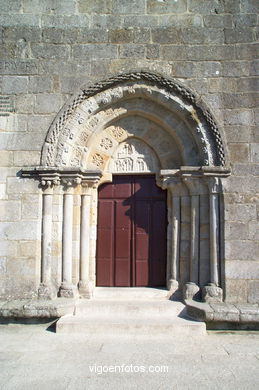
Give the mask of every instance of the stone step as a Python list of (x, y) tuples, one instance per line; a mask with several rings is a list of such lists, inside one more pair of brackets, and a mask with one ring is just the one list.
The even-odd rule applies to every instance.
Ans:
[(202, 336), (206, 334), (206, 328), (205, 323), (192, 321), (186, 318), (182, 318), (174, 316), (164, 315), (162, 316), (136, 317), (115, 316), (117, 317), (105, 316), (66, 315), (58, 320), (56, 327), (56, 331), (59, 333), (84, 333), (84, 335), (95, 336), (119, 336), (140, 335), (153, 337), (154, 336), (162, 336), (166, 337), (171, 336), (183, 336), (185, 335)]
[(124, 316), (128, 317), (135, 316), (161, 315), (165, 315), (166, 314), (178, 316), (179, 315), (185, 315), (185, 305), (180, 302), (175, 302), (168, 300), (154, 300), (156, 301), (148, 300), (107, 300), (95, 299), (89, 300), (85, 299), (81, 299), (76, 303), (74, 314), (79, 315), (83, 314), (86, 315), (99, 315)]
[(185, 307), (181, 302), (176, 302), (167, 300), (124, 301), (98, 300), (80, 300), (77, 304), (73, 315), (66, 315), (59, 319), (56, 326), (57, 333), (83, 333), (90, 336), (95, 335), (104, 336), (130, 335), (171, 336), (175, 335), (179, 336), (188, 335), (202, 335), (206, 334), (206, 328), (205, 323), (191, 320), (186, 314)]
[(143, 300), (150, 299), (154, 300), (159, 299), (159, 300), (163, 299), (167, 299), (171, 296), (167, 289), (160, 288), (132, 287), (126, 288), (128, 287), (96, 287), (94, 291), (94, 299), (109, 300)]

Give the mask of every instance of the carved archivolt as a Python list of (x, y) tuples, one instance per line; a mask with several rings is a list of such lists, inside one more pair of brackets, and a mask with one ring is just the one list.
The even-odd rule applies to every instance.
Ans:
[[(181, 165), (204, 166), (217, 166), (224, 165), (225, 161), (223, 145), (219, 131), (213, 118), (209, 111), (201, 105), (190, 91), (174, 81), (149, 72), (134, 72), (121, 75), (96, 84), (84, 90), (73, 100), (71, 104), (66, 106), (49, 130), (43, 150), (41, 162), (43, 166), (75, 166), (87, 169), (106, 169), (109, 165), (109, 160), (114, 157), (120, 143), (131, 137), (139, 138), (146, 144), (151, 146), (159, 157), (162, 153), (161, 164), (163, 169), (174, 169)], [(141, 122), (146, 121), (145, 126), (141, 126)], [(125, 122), (132, 123), (130, 128)]]

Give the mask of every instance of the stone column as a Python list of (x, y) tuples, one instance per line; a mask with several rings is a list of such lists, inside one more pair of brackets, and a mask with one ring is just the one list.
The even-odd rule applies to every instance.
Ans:
[(210, 203), (210, 283), (204, 287), (203, 292), (203, 299), (208, 302), (218, 302), (222, 301), (222, 297), (223, 295), (222, 290), (219, 286), (219, 249), (220, 245), (219, 238), (220, 225), (219, 214), (219, 184), (220, 186), (219, 178), (215, 177), (212, 177), (207, 179), (209, 189)]
[(90, 298), (91, 295), (89, 283), (89, 271), (90, 249), (90, 217), (91, 197), (88, 190), (87, 194), (88, 185), (83, 183), (83, 193), (81, 197), (81, 218), (80, 241), (80, 273), (79, 290), (80, 296), (86, 298)]
[(199, 203), (199, 179), (195, 178), (184, 178), (184, 181), (187, 185), (189, 189), (191, 198), (191, 228), (190, 249), (189, 272), (189, 282), (185, 285), (184, 295), (185, 299), (191, 299), (195, 297), (199, 293), (200, 289), (198, 285), (199, 283), (199, 247), (200, 237), (199, 233), (200, 223), (199, 218), (200, 214), (199, 209), (200, 208)]
[(169, 207), (171, 211), (169, 215), (169, 227), (170, 237), (168, 234), (168, 239), (169, 243), (168, 247), (167, 264), (167, 287), (170, 292), (176, 297), (178, 291), (179, 283), (180, 249), (180, 238), (181, 216), (181, 196), (185, 194), (186, 190), (185, 190), (180, 178), (175, 177), (175, 171), (161, 171), (161, 176), (162, 178), (160, 183), (156, 183), (164, 189), (168, 189), (170, 195), (169, 200), (171, 203)]
[(38, 291), (38, 297), (41, 299), (52, 299), (56, 297), (57, 293), (52, 283), (51, 278), (51, 258), (52, 236), (52, 214), (53, 192), (53, 182), (49, 180), (42, 180), (41, 184), (43, 188), (42, 203), (42, 232), (41, 271), (41, 282)]
[(167, 285), (169, 291), (174, 291), (178, 289), (179, 266), (180, 246), (180, 196), (173, 194), (173, 187), (171, 184), (170, 189), (172, 201), (172, 206), (171, 222), (172, 226), (171, 233), (172, 231), (171, 243), (172, 247), (171, 252), (171, 261), (168, 261), (167, 272), (168, 270)]
[(89, 235), (90, 239), (89, 256), (89, 281), (88, 283), (89, 297), (92, 297), (94, 288), (96, 283), (96, 254), (97, 232), (97, 226), (98, 200), (98, 196), (97, 183), (90, 189), (91, 195), (90, 220), (90, 230)]
[(62, 281), (59, 294), (63, 297), (73, 298), (77, 296), (77, 291), (76, 287), (72, 283), (72, 252), (73, 230), (73, 182), (69, 180), (62, 180), (65, 190), (63, 197), (63, 225), (62, 248)]

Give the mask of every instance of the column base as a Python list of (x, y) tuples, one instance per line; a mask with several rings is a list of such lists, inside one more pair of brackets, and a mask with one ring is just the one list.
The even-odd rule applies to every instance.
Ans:
[(78, 289), (74, 285), (67, 283), (62, 282), (59, 292), (59, 296), (65, 298), (77, 298), (78, 296)]
[(48, 284), (42, 283), (41, 283), (38, 289), (38, 298), (40, 299), (47, 300), (54, 299), (57, 297), (57, 293), (56, 289), (52, 286)]
[(78, 285), (79, 293), (79, 294), (81, 298), (91, 299), (93, 297), (93, 293), (94, 287), (93, 283), (89, 281), (80, 281)]
[(203, 301), (209, 303), (218, 302), (222, 302), (223, 300), (223, 289), (217, 286), (213, 283), (209, 283), (209, 284), (203, 287), (202, 292), (202, 297)]
[(187, 300), (197, 298), (198, 294), (199, 294), (200, 290), (199, 286), (192, 282), (189, 282), (185, 284), (183, 294), (183, 298)]
[(173, 293), (174, 292), (177, 290), (179, 285), (177, 280), (173, 279), (169, 279), (167, 283), (167, 287), (169, 291)]

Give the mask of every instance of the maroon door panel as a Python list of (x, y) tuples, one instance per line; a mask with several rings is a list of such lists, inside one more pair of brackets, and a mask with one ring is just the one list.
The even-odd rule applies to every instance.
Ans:
[(97, 284), (101, 286), (113, 286), (113, 250), (114, 232), (113, 228), (114, 222), (114, 202), (111, 200), (106, 200), (106, 199), (99, 203), (98, 233), (98, 247), (97, 276)]
[(155, 177), (150, 175), (144, 176), (135, 176), (114, 176), (113, 183), (105, 184), (99, 188), (98, 217), (97, 260), (97, 286), (165, 286), (166, 280), (166, 241), (167, 227), (166, 192), (156, 186)]
[(114, 227), (115, 233), (114, 245), (115, 249), (114, 258), (115, 259), (114, 264), (115, 269), (114, 270), (115, 277), (114, 286), (130, 286), (131, 284), (131, 232), (131, 224), (130, 205), (124, 205), (124, 200), (116, 200), (115, 203), (116, 207), (115, 210), (115, 223)]

